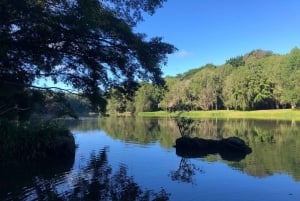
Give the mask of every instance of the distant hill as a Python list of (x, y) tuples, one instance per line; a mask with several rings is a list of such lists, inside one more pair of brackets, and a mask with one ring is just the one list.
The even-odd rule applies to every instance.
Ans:
[[(212, 64), (205, 65), (174, 76), (168, 76), (164, 78), (168, 89), (154, 90), (155, 86), (147, 86), (147, 90), (144, 89), (145, 86), (141, 87), (136, 94), (143, 93), (138, 96), (144, 98), (134, 98), (130, 105), (131, 111), (138, 112), (134, 106), (137, 105), (153, 105), (159, 107), (143, 107), (142, 111), (152, 111), (157, 109), (171, 111), (210, 110), (223, 109), (246, 110), (269, 109), (292, 108), (294, 109), (300, 107), (300, 51), (296, 46), (288, 54), (282, 55), (260, 49), (252, 51), (244, 55), (240, 55), (229, 59), (222, 65), (217, 66)], [(155, 98), (152, 94), (156, 94)]]

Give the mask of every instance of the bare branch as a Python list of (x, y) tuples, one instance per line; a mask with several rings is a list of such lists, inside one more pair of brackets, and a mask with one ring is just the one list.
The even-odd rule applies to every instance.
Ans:
[(5, 109), (7, 110), (1, 111), (0, 112), (0, 116), (4, 115), (4, 114), (14, 110), (21, 111), (25, 111), (31, 109), (29, 108), (19, 108), (18, 105), (15, 105), (15, 106)]
[(76, 95), (81, 96), (78, 92), (74, 92), (75, 90), (61, 88), (59, 87), (48, 87), (36, 86), (27, 84), (23, 84), (17, 83), (6, 81), (0, 81), (2, 82), (9, 85), (16, 86), (26, 87), (38, 89), (43, 90), (56, 90), (63, 91)]
[(68, 89), (64, 89), (59, 87), (45, 87), (30, 85), (28, 85), (28, 87), (37, 89), (46, 90), (56, 90), (63, 91), (76, 95), (80, 96), (80, 94), (75, 92), (75, 90)]

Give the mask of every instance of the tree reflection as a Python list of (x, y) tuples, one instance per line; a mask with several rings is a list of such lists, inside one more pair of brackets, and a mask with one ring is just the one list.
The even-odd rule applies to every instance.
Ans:
[(160, 192), (155, 192), (152, 190), (144, 190), (135, 182), (133, 177), (127, 175), (127, 167), (121, 166), (117, 172), (112, 175), (112, 169), (107, 160), (107, 147), (99, 152), (99, 154), (92, 154), (89, 164), (76, 175), (72, 178), (76, 178), (73, 184), (73, 188), (67, 192), (59, 193), (64, 188), (60, 188), (54, 185), (55, 181), (43, 180), (39, 179), (35, 181), (35, 187), (36, 195), (38, 200), (106, 200), (139, 201), (137, 200), (148, 201), (146, 200), (162, 201), (169, 200), (169, 195), (163, 188)]
[[(238, 157), (230, 155), (208, 153), (197, 153), (198, 155), (193, 157), (201, 158), (205, 161), (221, 161), (229, 166), (253, 176), (262, 178), (268, 176), (278, 173), (285, 173), (291, 175), (295, 181), (300, 181), (300, 159), (299, 154), (294, 153), (300, 153), (300, 122), (271, 120), (223, 119), (193, 119), (192, 130), (187, 129), (190, 137), (197, 137), (205, 139), (211, 139), (218, 140), (232, 136), (238, 137), (244, 140), (252, 149), (252, 153), (244, 157)], [(91, 122), (89, 126), (87, 121), (82, 121), (82, 127), (89, 129), (102, 129), (113, 138), (119, 139), (123, 141), (144, 144), (159, 141), (163, 148), (172, 148), (175, 140), (181, 136), (176, 119), (170, 119), (164, 118), (160, 119), (138, 118), (102, 118)], [(177, 153), (178, 155), (187, 157), (186, 153), (182, 154)], [(75, 129), (84, 129), (79, 126)]]
[[(25, 200), (26, 195), (24, 195), (24, 189), (28, 188), (27, 190), (32, 187), (36, 183), (40, 183), (42, 178), (42, 180), (49, 180), (56, 175), (60, 176), (67, 172), (69, 172), (73, 166), (75, 158), (75, 154), (74, 157), (69, 159), (70, 160), (54, 159), (44, 161), (26, 162), (28, 163), (23, 162), (12, 164), (0, 164), (0, 200)], [(50, 188), (44, 184), (39, 187), (43, 189), (45, 188)], [(40, 193), (40, 189), (36, 189), (36, 193)], [(51, 182), (50, 184), (53, 186), (53, 182)], [(8, 193), (9, 195), (7, 199)]]
[(189, 159), (182, 157), (178, 168), (176, 171), (171, 171), (170, 175), (172, 180), (186, 183), (190, 183), (195, 184), (195, 182), (193, 178), (196, 174), (196, 172), (204, 173), (204, 171), (196, 166), (195, 164), (191, 163)]

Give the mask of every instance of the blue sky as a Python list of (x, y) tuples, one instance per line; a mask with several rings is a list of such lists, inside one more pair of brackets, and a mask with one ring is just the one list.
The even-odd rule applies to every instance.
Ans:
[(140, 23), (136, 29), (136, 32), (146, 33), (149, 37), (162, 36), (164, 41), (175, 45), (179, 50), (174, 54), (169, 56), (168, 64), (162, 68), (165, 75), (174, 75), (188, 71), (190, 69), (197, 68), (211, 62), (216, 65), (220, 65), (225, 63), (227, 59), (242, 55), (256, 49), (260, 49), (273, 51), (274, 53), (285, 54), (295, 47), (300, 47), (300, 0), (169, 0), (152, 16), (146, 16), (144, 22)]

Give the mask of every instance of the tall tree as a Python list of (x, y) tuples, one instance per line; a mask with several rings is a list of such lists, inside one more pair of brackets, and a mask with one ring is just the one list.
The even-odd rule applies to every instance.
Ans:
[(270, 78), (265, 77), (263, 73), (262, 72), (262, 66), (258, 65), (254, 65), (252, 66), (248, 66), (249, 70), (248, 72), (249, 72), (246, 78), (247, 85), (247, 97), (249, 102), (248, 107), (250, 109), (261, 109), (261, 106), (269, 108), (271, 106), (267, 106), (269, 101), (273, 98), (274, 83), (272, 82)]
[(206, 65), (206, 66), (193, 76), (191, 87), (192, 93), (195, 98), (195, 100), (197, 104), (201, 109), (206, 110), (212, 109), (214, 105), (217, 105), (218, 96), (219, 79), (216, 73), (215, 66), (210, 64)]
[[(146, 41), (146, 34), (134, 33), (133, 29), (142, 19), (144, 13), (153, 14), (156, 9), (161, 6), (165, 0), (154, 1), (150, 0), (110, 0), (106, 1), (92, 0), (1, 0), (0, 6), (0, 89), (6, 89), (10, 88), (15, 92), (34, 87), (34, 80), (41, 78), (51, 78), (54, 82), (61, 81), (71, 86), (88, 98), (94, 106), (99, 106), (103, 112), (106, 104), (103, 94), (110, 88), (116, 88), (125, 93), (131, 94), (137, 87), (137, 80), (142, 79), (157, 84), (163, 84), (161, 67), (166, 61), (166, 55), (175, 51), (175, 46), (162, 42), (162, 38), (156, 37)], [(0, 110), (2, 111), (15, 106), (7, 102), (0, 102)], [(0, 98), (12, 99), (14, 93), (10, 98), (0, 90)]]
[(167, 77), (166, 79), (167, 89), (168, 89), (165, 93), (163, 98), (159, 104), (162, 109), (171, 111), (176, 110), (180, 110), (184, 109), (184, 103), (186, 99), (186, 94), (189, 88), (190, 81), (189, 80), (185, 80), (181, 81), (179, 78), (175, 77), (171, 78), (172, 77)]
[(244, 110), (248, 109), (247, 91), (246, 74), (244, 68), (238, 68), (238, 69), (234, 71), (228, 76), (227, 77), (224, 83), (222, 94), (223, 100), (224, 100), (224, 104), (227, 109), (234, 108), (232, 109)]
[(262, 73), (264, 77), (269, 79), (269, 81), (273, 83), (273, 89), (272, 98), (274, 105), (272, 108), (280, 109), (279, 108), (283, 107), (282, 96), (284, 88), (283, 89), (284, 84), (283, 75), (283, 71), (282, 71), (284, 64), (283, 66), (284, 60), (284, 56), (278, 55), (271, 55), (273, 56), (266, 57), (261, 63), (262, 69)]
[(148, 83), (140, 83), (141, 87), (137, 90), (135, 97), (135, 108), (136, 112), (153, 111), (157, 111), (159, 108), (159, 104), (163, 97), (164, 89), (160, 87), (154, 86), (152, 84)]
[(107, 111), (110, 115), (111, 114), (123, 113), (127, 111), (127, 104), (130, 100), (124, 96), (121, 92), (114, 88), (109, 91), (109, 96), (107, 100)]
[(299, 87), (300, 79), (300, 49), (296, 48), (293, 48), (289, 54), (285, 57), (285, 64), (282, 71), (284, 84), (284, 90), (282, 95), (282, 99), (283, 103), (288, 104), (290, 104), (292, 108), (294, 108), (299, 105), (300, 105), (300, 85)]

